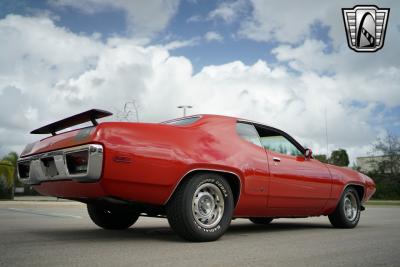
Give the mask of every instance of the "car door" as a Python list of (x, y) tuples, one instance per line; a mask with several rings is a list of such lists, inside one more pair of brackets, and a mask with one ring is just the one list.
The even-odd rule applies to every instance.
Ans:
[(266, 150), (268, 155), (268, 162), (270, 173), (270, 178), (268, 196), (268, 204), (267, 202), (268, 211), (281, 216), (310, 215), (322, 210), (330, 196), (331, 188), (331, 176), (327, 167), (320, 162), (311, 158), (306, 158), (303, 154), (304, 149), (292, 138), (279, 131), (275, 131), (273, 128), (265, 129), (259, 132), (262, 144)]
[(237, 134), (243, 142), (238, 142), (238, 148), (240, 152), (237, 155), (239, 162), (241, 162), (241, 168), (244, 175), (244, 178), (242, 182), (242, 194), (238, 205), (235, 210), (235, 215), (256, 216), (265, 215), (267, 208), (267, 192), (269, 185), (269, 175), (267, 154), (260, 141), (260, 138), (256, 129), (251, 123), (238, 122), (236, 126)]

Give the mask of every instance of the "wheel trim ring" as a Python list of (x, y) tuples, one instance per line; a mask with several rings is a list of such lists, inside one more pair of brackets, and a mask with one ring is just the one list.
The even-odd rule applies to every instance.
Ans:
[(346, 219), (350, 221), (355, 221), (358, 215), (358, 206), (356, 198), (354, 194), (350, 192), (349, 193), (345, 195), (343, 208)]
[(222, 192), (219, 187), (212, 183), (204, 183), (197, 188), (193, 196), (192, 201), (192, 213), (193, 217), (197, 224), (204, 228), (210, 229), (215, 227), (221, 220), (223, 216), (225, 204), (224, 199)]

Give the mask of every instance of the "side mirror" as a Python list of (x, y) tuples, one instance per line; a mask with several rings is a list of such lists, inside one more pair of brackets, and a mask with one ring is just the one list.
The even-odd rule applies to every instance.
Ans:
[(307, 159), (311, 159), (312, 157), (312, 150), (310, 148), (306, 148), (305, 153), (305, 158)]

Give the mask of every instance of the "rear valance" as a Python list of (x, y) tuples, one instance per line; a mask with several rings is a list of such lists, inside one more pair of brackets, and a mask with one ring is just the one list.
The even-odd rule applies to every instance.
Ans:
[(91, 121), (95, 127), (97, 124), (96, 118), (97, 119), (105, 117), (112, 115), (112, 113), (104, 110), (97, 109), (93, 109), (86, 111), (66, 118), (31, 131), (31, 134), (49, 134), (56, 135), (56, 132), (67, 128), (72, 126), (81, 124), (90, 121)]

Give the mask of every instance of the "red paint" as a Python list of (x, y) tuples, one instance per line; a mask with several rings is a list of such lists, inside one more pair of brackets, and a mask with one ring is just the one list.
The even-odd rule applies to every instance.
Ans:
[[(104, 145), (104, 160), (102, 177), (98, 183), (79, 183), (71, 181), (46, 182), (33, 187), (42, 194), (68, 198), (97, 198), (107, 196), (146, 203), (162, 205), (166, 203), (185, 174), (195, 170), (217, 170), (232, 173), (240, 177), (240, 197), (235, 210), (235, 216), (269, 216), (273, 217), (326, 215), (333, 211), (345, 187), (350, 184), (361, 185), (364, 190), (363, 202), (368, 200), (375, 191), (375, 184), (371, 179), (351, 169), (322, 164), (318, 161), (300, 156), (289, 156), (266, 150), (241, 139), (236, 132), (236, 118), (211, 115), (203, 115), (201, 119), (190, 125), (180, 126), (161, 124), (114, 122), (101, 123), (84, 139), (75, 139), (79, 129), (47, 138), (34, 144), (31, 150), (20, 157), (90, 143), (98, 143)], [(274, 162), (272, 157), (279, 157), (282, 161)]]

